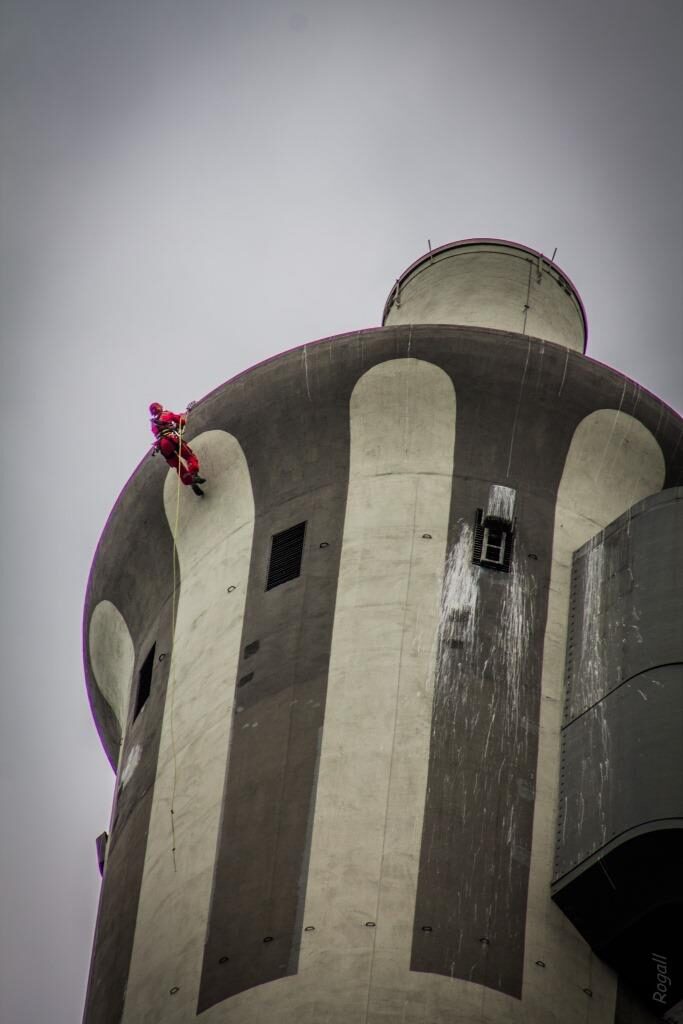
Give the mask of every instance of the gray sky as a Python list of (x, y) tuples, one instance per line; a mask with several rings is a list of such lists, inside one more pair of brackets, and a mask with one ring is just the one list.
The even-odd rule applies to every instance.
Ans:
[(269, 0), (1, 0), (1, 393), (6, 441), (2, 512), (2, 735), (0, 739), (0, 1019), (8, 1024), (72, 1024), (80, 1019), (99, 887), (94, 837), (107, 826), (114, 781), (91, 721), (84, 688), (80, 646), (81, 614), (89, 564), (111, 505), (149, 445), (147, 407), (152, 399), (179, 408), (261, 358), (319, 337), (376, 324), (395, 276), (432, 245), (474, 235), (509, 238), (553, 254), (578, 287), (589, 313), (589, 354), (620, 369), (676, 407), (683, 408), (683, 130), (683, 6), (679, 0), (454, 0), (340, 2)]

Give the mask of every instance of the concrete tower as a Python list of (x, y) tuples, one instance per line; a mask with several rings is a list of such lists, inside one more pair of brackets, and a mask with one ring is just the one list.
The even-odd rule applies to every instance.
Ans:
[(109, 839), (102, 853), (104, 876), (85, 1015), (86, 1024), (423, 1024), (630, 1024), (675, 1016), (682, 996), (680, 941), (683, 798), (680, 765), (683, 708), (681, 570), (683, 449), (680, 418), (636, 383), (584, 356), (586, 326), (581, 300), (565, 273), (539, 253), (508, 241), (472, 240), (444, 246), (419, 259), (395, 282), (379, 328), (333, 337), (268, 360), (210, 393), (191, 412), (188, 437), (202, 459), (207, 495), (199, 500), (158, 460), (144, 460), (125, 487), (103, 532), (89, 580), (84, 626), (86, 676), (97, 727), (118, 778)]

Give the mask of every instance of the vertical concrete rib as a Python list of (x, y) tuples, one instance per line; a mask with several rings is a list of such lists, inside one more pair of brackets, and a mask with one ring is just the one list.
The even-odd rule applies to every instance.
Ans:
[[(401, 1004), (409, 965), (417, 865), (426, 782), (434, 664), (450, 502), (455, 428), (455, 394), (448, 376), (435, 366), (413, 358), (380, 363), (361, 377), (352, 394), (350, 477), (329, 673), (328, 692), (305, 910), (305, 924), (317, 930), (305, 933), (300, 968), (326, 993), (325, 1006), (336, 1006), (335, 1021), (371, 1020), (376, 995), (385, 1015), (388, 990)], [(300, 1022), (319, 1020), (315, 999)]]
[[(132, 958), (123, 1018), (129, 1024), (157, 1021), (186, 1021), (195, 1015), (224, 775), (230, 735), (235, 672), (237, 666), (253, 534), (254, 506), (248, 467), (238, 442), (224, 431), (209, 431), (192, 441), (209, 481), (206, 498), (200, 501), (186, 487), (178, 492), (176, 475), (169, 473), (164, 492), (165, 509), (172, 531), (177, 526), (177, 548), (181, 580), (174, 641)], [(175, 839), (171, 827), (171, 808), (175, 825)]]
[[(543, 1015), (554, 1002), (558, 1007), (558, 1024), (582, 1023), (586, 1018), (585, 987), (592, 991), (591, 1021), (597, 1024), (611, 1024), (614, 1018), (615, 980), (611, 972), (598, 960), (568, 920), (549, 899), (553, 864), (558, 790), (560, 739), (572, 553), (637, 501), (662, 489), (665, 471), (662, 451), (650, 432), (638, 420), (620, 411), (601, 409), (585, 417), (576, 428), (568, 451), (557, 498), (548, 609), (544, 643), (537, 783), (528, 899), (523, 1000), (529, 1014)], [(540, 971), (536, 963), (539, 959), (546, 967)]]
[(135, 657), (134, 646), (128, 627), (123, 616), (111, 601), (103, 600), (98, 603), (93, 612), (89, 626), (89, 651), (94, 674), (98, 688), (116, 716), (123, 742)]
[[(144, 848), (128, 849), (124, 858), (119, 855), (112, 825), (116, 818), (117, 802), (115, 798), (106, 857), (106, 881), (101, 890), (98, 910), (95, 941), (84, 1009), (84, 1022), (99, 1021), (103, 1024), (115, 1024), (120, 1018), (126, 979), (129, 969), (138, 887), (141, 871)], [(124, 617), (114, 603), (102, 599), (94, 608), (88, 628), (88, 647), (95, 683), (116, 717), (121, 739), (118, 758), (119, 768), (124, 750), (127, 714), (135, 662), (134, 644)], [(140, 817), (140, 811), (136, 808), (136, 817)]]

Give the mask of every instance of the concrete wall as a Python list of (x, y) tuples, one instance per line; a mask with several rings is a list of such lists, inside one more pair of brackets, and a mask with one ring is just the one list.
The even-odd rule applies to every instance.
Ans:
[(417, 323), (476, 325), (511, 331), (551, 341), (581, 352), (585, 350), (586, 334), (585, 316), (578, 296), (566, 277), (542, 255), (512, 244), (481, 241), (477, 243), (458, 243), (442, 247), (415, 264), (399, 279), (388, 300), (384, 320), (385, 325)]
[[(571, 552), (635, 501), (676, 478), (680, 419), (617, 374), (564, 348), (495, 331), (423, 326), (379, 329), (331, 339), (271, 360), (205, 398), (189, 420), (209, 482), (202, 502), (164, 476), (158, 460), (146, 461), (125, 490), (105, 530), (91, 574), (85, 617), (86, 669), (101, 733), (121, 767), (85, 1016), (86, 1022), (203, 1020), (219, 1022), (488, 1021), (613, 1024), (615, 979), (549, 898)], [(471, 532), (477, 508), (486, 508), (494, 485), (515, 491), (514, 572), (498, 573), (470, 565)], [(271, 535), (303, 520), (307, 523), (301, 577), (265, 591)], [(124, 680), (137, 676), (154, 640), (157, 654), (150, 697), (136, 719)], [(142, 535), (153, 549), (127, 559)], [(172, 533), (177, 535), (179, 560), (174, 572)]]

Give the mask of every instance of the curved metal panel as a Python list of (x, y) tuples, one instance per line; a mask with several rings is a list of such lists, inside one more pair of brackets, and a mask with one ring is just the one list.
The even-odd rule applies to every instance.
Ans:
[[(683, 487), (648, 498), (633, 508), (576, 553), (573, 562), (565, 712), (562, 741), (558, 831), (553, 897), (592, 946), (638, 989), (654, 1010), (669, 1008), (683, 992), (683, 965), (677, 957), (683, 884), (679, 865), (683, 847), (683, 776), (679, 746), (683, 732), (683, 588)], [(652, 951), (667, 965), (666, 999), (653, 984)]]

